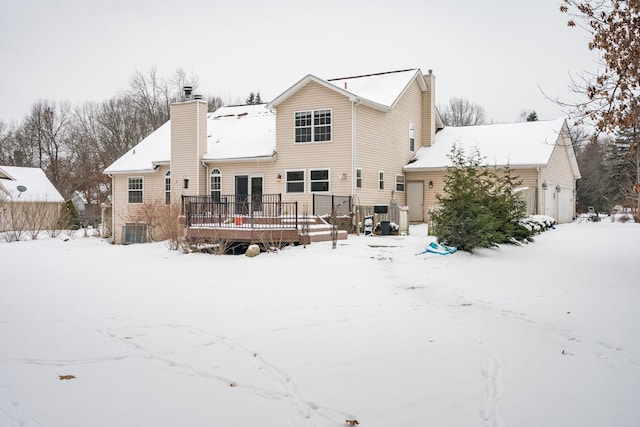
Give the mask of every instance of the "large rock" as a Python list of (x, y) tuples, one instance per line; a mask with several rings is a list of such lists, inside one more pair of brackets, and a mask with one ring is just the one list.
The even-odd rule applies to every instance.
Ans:
[(260, 253), (260, 249), (258, 245), (253, 244), (249, 246), (245, 254), (245, 256), (250, 257), (254, 257), (259, 255)]

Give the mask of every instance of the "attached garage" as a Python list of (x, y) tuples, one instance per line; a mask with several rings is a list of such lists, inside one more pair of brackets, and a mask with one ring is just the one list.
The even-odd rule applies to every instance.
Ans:
[[(404, 168), (407, 182), (412, 183), (407, 192), (407, 203), (410, 208), (410, 217), (412, 221), (428, 220), (429, 212), (437, 206), (436, 194), (443, 191), (443, 180), (448, 168), (452, 165), (449, 156), (454, 147), (461, 149), (468, 154), (477, 150), (486, 161), (486, 166), (500, 168), (510, 167), (513, 176), (521, 178), (522, 195), (527, 204), (527, 213), (532, 214), (545, 214), (554, 218), (559, 223), (571, 222), (575, 215), (575, 184), (580, 175), (567, 124), (563, 118), (558, 120), (459, 127), (446, 127), (437, 133), (432, 146), (420, 148), (413, 159)], [(422, 182), (422, 192), (416, 182)], [(421, 212), (412, 213), (416, 209)]]

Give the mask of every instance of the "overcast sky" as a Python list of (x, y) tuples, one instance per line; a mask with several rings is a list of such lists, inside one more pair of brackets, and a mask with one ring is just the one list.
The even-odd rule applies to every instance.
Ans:
[(230, 101), (245, 98), (251, 92), (259, 91), (264, 101), (269, 101), (309, 73), (324, 79), (410, 68), (431, 69), (436, 76), (436, 102), (443, 105), (453, 96), (463, 97), (484, 107), (489, 119), (496, 122), (515, 122), (522, 110), (536, 110), (540, 119), (555, 119), (564, 113), (557, 105), (545, 99), (542, 90), (552, 96), (569, 97), (569, 74), (595, 68), (595, 55), (587, 50), (588, 36), (583, 30), (566, 27), (567, 17), (559, 12), (560, 0), (461, 0), (446, 2), (406, 0), (326, 1), (318, 3), (293, 1), (221, 0), (144, 1), (140, 0), (10, 0), (0, 8), (0, 121), (20, 121), (38, 99), (71, 101), (72, 105), (107, 99), (126, 89), (130, 78), (136, 71), (148, 73), (154, 66), (161, 77), (169, 77), (179, 67), (200, 77), (199, 92)]

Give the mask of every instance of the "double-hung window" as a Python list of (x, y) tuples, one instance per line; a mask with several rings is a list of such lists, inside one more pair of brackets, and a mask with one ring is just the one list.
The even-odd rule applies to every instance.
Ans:
[(361, 168), (357, 168), (356, 171), (356, 188), (362, 188), (362, 170)]
[(405, 176), (403, 175), (396, 175), (396, 191), (399, 192), (404, 192), (405, 190)]
[(310, 170), (310, 187), (312, 192), (329, 192), (330, 188), (329, 181), (329, 169), (322, 169), (318, 170)]
[(137, 203), (143, 203), (143, 177), (128, 177), (128, 203), (132, 204)]
[(379, 171), (378, 174), (379, 190), (384, 190), (384, 173), (383, 171)]
[(297, 170), (295, 171), (286, 171), (286, 193), (305, 193), (305, 170)]
[(331, 109), (321, 109), (323, 110), (300, 111), (295, 113), (295, 143), (322, 142), (331, 141), (332, 125), (332, 113)]

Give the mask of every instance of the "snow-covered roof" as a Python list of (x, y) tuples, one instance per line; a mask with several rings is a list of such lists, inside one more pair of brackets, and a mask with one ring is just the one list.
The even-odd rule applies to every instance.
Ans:
[(249, 158), (270, 157), (276, 152), (275, 123), (275, 115), (263, 105), (246, 105), (242, 106), (223, 107), (208, 115), (207, 146), (207, 154), (202, 158), (206, 161), (225, 161)]
[[(275, 153), (275, 117), (273, 113), (266, 109), (265, 105), (244, 105), (223, 107), (207, 115), (207, 152), (201, 159), (207, 161), (225, 161), (270, 156)], [(106, 174), (137, 172), (151, 172), (157, 164), (170, 163), (171, 155), (171, 121), (169, 120), (104, 170)]]
[(333, 79), (329, 79), (328, 82), (339, 88), (341, 88), (361, 98), (364, 98), (387, 107), (391, 107), (413, 80), (417, 77), (424, 90), (426, 85), (420, 71), (416, 69), (406, 70)]
[(307, 84), (312, 81), (344, 95), (353, 101), (358, 101), (365, 105), (382, 110), (389, 110), (405, 91), (414, 78), (418, 78), (421, 89), (426, 90), (426, 83), (420, 69), (403, 70), (325, 80), (309, 74), (288, 89), (267, 105), (268, 108), (276, 107)]
[(104, 170), (105, 174), (133, 172), (144, 172), (152, 171), (157, 163), (170, 162), (171, 144), (171, 124), (169, 120), (157, 129)]
[(565, 119), (556, 120), (457, 127), (446, 127), (436, 134), (434, 144), (430, 147), (423, 147), (419, 149), (414, 158), (415, 160), (404, 167), (406, 171), (416, 170), (441, 169), (452, 165), (449, 155), (453, 146), (460, 148), (468, 155), (477, 149), (487, 165), (519, 167), (532, 166), (543, 166), (548, 164), (561, 132), (565, 127)]
[(46, 176), (43, 170), (39, 168), (6, 166), (0, 166), (0, 199), (4, 198), (13, 201), (44, 202), (64, 202), (64, 199), (58, 191)]

